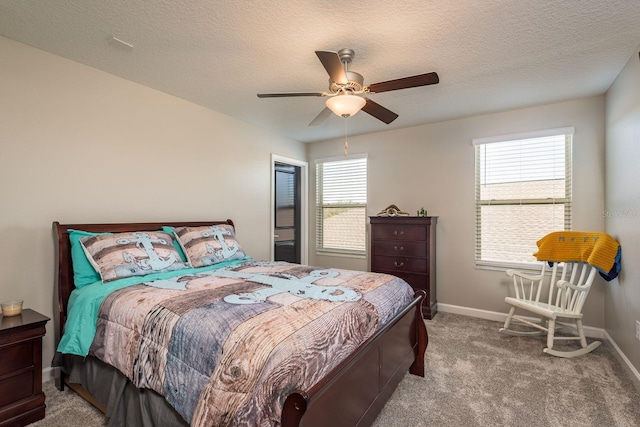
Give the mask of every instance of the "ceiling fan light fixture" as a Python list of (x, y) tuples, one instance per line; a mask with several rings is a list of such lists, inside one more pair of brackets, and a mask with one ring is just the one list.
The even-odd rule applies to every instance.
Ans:
[(366, 103), (365, 99), (359, 96), (347, 94), (344, 94), (331, 97), (326, 101), (326, 105), (332, 112), (341, 117), (349, 117), (354, 115), (363, 108)]

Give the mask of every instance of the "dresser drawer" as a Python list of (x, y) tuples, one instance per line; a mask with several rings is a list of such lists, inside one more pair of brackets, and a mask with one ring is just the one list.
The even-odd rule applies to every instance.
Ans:
[(423, 274), (416, 274), (399, 272), (398, 272), (392, 274), (404, 280), (415, 290), (424, 290), (429, 292), (427, 285), (427, 276)]
[(426, 274), (414, 273), (410, 273), (395, 271), (385, 271), (384, 273), (393, 275), (407, 282), (415, 291), (422, 290), (426, 291), (429, 296), (429, 290), (427, 276)]
[(388, 271), (397, 271), (414, 272), (427, 273), (427, 258), (414, 258), (387, 256), (375, 256), (373, 262), (373, 267), (375, 271), (383, 270)]
[(427, 246), (425, 242), (407, 241), (373, 241), (374, 253), (377, 255), (406, 256), (417, 257), (426, 257), (427, 253)]
[(5, 346), (0, 349), (0, 377), (18, 370), (31, 367), (34, 365), (34, 341), (28, 341), (26, 342)]
[(0, 381), (0, 407), (4, 406), (31, 396), (34, 392), (33, 386), (34, 380), (34, 371), (30, 370), (14, 376), (5, 379)]
[(372, 232), (372, 240), (410, 240), (427, 241), (427, 227), (419, 225), (399, 224), (380, 224), (375, 227)]

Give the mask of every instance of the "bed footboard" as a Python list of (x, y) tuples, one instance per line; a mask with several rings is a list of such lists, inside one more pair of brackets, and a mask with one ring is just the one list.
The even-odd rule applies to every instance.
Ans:
[(378, 332), (355, 353), (343, 362), (307, 393), (294, 393), (289, 395), (284, 404), (282, 415), (282, 427), (358, 426), (371, 425), (408, 370), (415, 375), (424, 376), (424, 355), (429, 340), (420, 308), (425, 291), (419, 291), (411, 305), (396, 316), (385, 329)]

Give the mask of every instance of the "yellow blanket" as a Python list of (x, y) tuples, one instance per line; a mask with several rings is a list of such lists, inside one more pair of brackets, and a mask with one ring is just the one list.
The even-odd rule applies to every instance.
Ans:
[(608, 273), (613, 272), (617, 274), (619, 270), (620, 254), (620, 244), (608, 234), (600, 232), (561, 231), (551, 233), (545, 236), (536, 243), (539, 249), (534, 255), (539, 261), (572, 262), (585, 262), (595, 267), (602, 272)]

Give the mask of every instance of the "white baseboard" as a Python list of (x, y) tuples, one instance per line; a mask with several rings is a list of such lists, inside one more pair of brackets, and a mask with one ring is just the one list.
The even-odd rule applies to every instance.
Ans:
[[(437, 311), (463, 315), (495, 321), (502, 322), (506, 321), (507, 313), (502, 313), (454, 305), (437, 303)], [(585, 335), (592, 338), (605, 339), (611, 343), (621, 359), (627, 366), (640, 384), (640, 372), (634, 367), (630, 361), (607, 332), (603, 329), (594, 327), (584, 326)], [(537, 318), (521, 316), (526, 319), (534, 322)]]
[(54, 379), (55, 375), (55, 368), (49, 367), (42, 369), (42, 382), (45, 382)]
[(606, 338), (616, 350), (619, 356), (622, 360), (627, 366), (632, 374), (636, 377), (636, 378), (640, 383), (640, 372), (635, 368), (631, 362), (622, 351), (618, 346), (611, 336), (605, 331)]
[[(493, 321), (504, 322), (507, 316), (507, 313), (502, 313), (478, 309), (452, 305), (439, 303), (437, 305), (437, 310), (439, 311), (475, 317)], [(591, 338), (604, 339), (606, 338), (605, 331), (601, 328), (586, 326), (583, 327), (586, 336)], [(533, 317), (519, 316), (527, 320), (535, 321), (540, 319)]]

